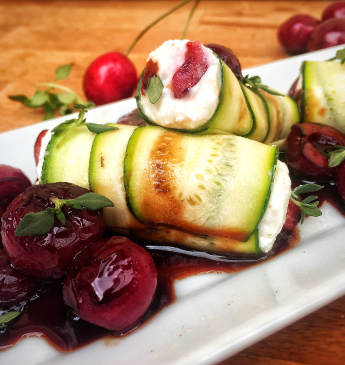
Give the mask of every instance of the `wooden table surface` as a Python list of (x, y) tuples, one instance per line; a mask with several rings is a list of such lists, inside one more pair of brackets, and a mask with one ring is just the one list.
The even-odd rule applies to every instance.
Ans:
[[(52, 80), (56, 68), (62, 64), (74, 63), (71, 75), (62, 83), (82, 95), (82, 77), (89, 63), (98, 56), (109, 51), (117, 51), (124, 52), (132, 40), (147, 24), (179, 1), (8, 1), (0, 0), (0, 132), (40, 122), (43, 114), (39, 111), (29, 109), (8, 99), (7, 95), (16, 94), (31, 95), (37, 83)], [(297, 13), (307, 13), (319, 18), (322, 10), (331, 1), (201, 1), (191, 23), (187, 38), (198, 39), (203, 43), (219, 43), (230, 47), (240, 59), (243, 68), (249, 67), (288, 57), (278, 42), (276, 35), (278, 26), (288, 17)], [(221, 365), (257, 364), (262, 365), (323, 364), (332, 365), (345, 363), (345, 296), (225, 361)], [(148, 53), (167, 39), (180, 38), (185, 20), (192, 5), (188, 4), (150, 30), (131, 52), (130, 57), (139, 72), (144, 66)]]

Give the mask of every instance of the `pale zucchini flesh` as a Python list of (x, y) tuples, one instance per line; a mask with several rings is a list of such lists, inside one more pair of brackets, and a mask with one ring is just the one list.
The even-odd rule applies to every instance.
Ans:
[(91, 147), (96, 134), (90, 132), (85, 125), (79, 126), (73, 123), (64, 123), (60, 125), (58, 130), (53, 134), (46, 148), (44, 160), (42, 168), (42, 173), (40, 181), (41, 184), (59, 182), (67, 182), (75, 184), (85, 188), (89, 188), (88, 175), (88, 170)]
[(104, 208), (104, 215), (108, 229), (120, 228), (131, 229), (141, 229), (145, 228), (131, 213), (127, 207), (126, 196), (124, 186), (124, 178), (123, 173), (124, 159), (128, 141), (136, 127), (128, 125), (114, 124), (108, 124), (119, 129), (105, 132), (97, 135), (94, 140), (91, 151), (89, 169), (89, 177), (90, 189), (99, 194), (106, 196), (114, 203), (114, 207)]
[(302, 78), (302, 98), (301, 102), (302, 122), (311, 122), (329, 125), (345, 133), (345, 103), (344, 99), (345, 83), (345, 65), (338, 62), (327, 62), (305, 61), (302, 66), (301, 72)]
[(169, 225), (195, 233), (219, 236), (245, 241), (253, 234), (266, 208), (270, 193), (277, 159), (277, 148), (232, 135), (188, 135), (155, 127), (145, 126), (136, 129), (128, 143), (125, 161), (125, 186), (128, 204), (132, 212), (141, 223)]

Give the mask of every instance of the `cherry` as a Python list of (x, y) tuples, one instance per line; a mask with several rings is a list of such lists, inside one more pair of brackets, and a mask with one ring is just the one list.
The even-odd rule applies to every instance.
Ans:
[(39, 161), (39, 157), (41, 149), (42, 144), (42, 140), (45, 135), (49, 131), (45, 129), (46, 130), (41, 131), (37, 137), (34, 146), (34, 155), (36, 166), (38, 165)]
[(111, 330), (126, 332), (138, 325), (147, 311), (153, 299), (157, 284), (157, 270), (152, 258), (145, 249), (124, 237), (111, 237), (91, 244), (77, 255), (65, 279), (63, 287), (63, 297), (66, 305), (70, 307), (76, 315), (87, 321)]
[(148, 124), (142, 117), (138, 109), (135, 109), (134, 111), (121, 117), (117, 122), (117, 124), (120, 124), (138, 126), (146, 125)]
[(130, 97), (136, 88), (138, 81), (137, 73), (133, 64), (128, 57), (121, 53), (117, 52), (109, 52), (98, 57), (91, 63), (87, 69), (83, 79), (83, 84), (84, 92), (88, 100), (92, 101), (97, 105), (101, 105), (113, 102)]
[(339, 166), (337, 170), (336, 179), (336, 183), (337, 189), (341, 197), (345, 204), (345, 161), (339, 165)]
[(307, 51), (313, 51), (339, 45), (345, 43), (345, 18), (331, 18), (319, 24), (314, 30), (311, 34), (309, 39), (307, 43)]
[(301, 211), (299, 207), (292, 201), (290, 199), (288, 206), (286, 217), (286, 219), (283, 227), (282, 230), (287, 231), (293, 230), (298, 224), (300, 222), (301, 218)]
[(231, 49), (219, 44), (204, 44), (206, 45), (204, 46), (209, 48), (218, 55), (221, 60), (231, 69), (237, 78), (238, 80), (242, 81), (243, 79), (242, 68), (240, 63), (238, 59)]
[(29, 276), (14, 268), (10, 263), (4, 251), (0, 249), (0, 308), (5, 309), (24, 301), (29, 300), (41, 286), (41, 282), (37, 279), (33, 277)]
[(307, 42), (311, 34), (318, 25), (319, 21), (315, 18), (309, 15), (305, 14), (298, 14), (291, 17), (281, 24), (278, 30), (278, 39), (281, 44), (287, 52), (293, 55), (303, 53), (307, 51)]
[(76, 209), (66, 205), (62, 206), (61, 211), (65, 214), (66, 221), (64, 225), (54, 215), (54, 225), (47, 234), (36, 236), (16, 236), (15, 232), (20, 221), (27, 213), (44, 211), (47, 207), (54, 208), (55, 206), (50, 198), (72, 199), (88, 192), (88, 190), (69, 183), (52, 183), (54, 184), (36, 185), (30, 187), (11, 202), (2, 218), (2, 236), (4, 248), (14, 266), (26, 273), (44, 279), (57, 279), (64, 276), (74, 257), (80, 250), (90, 243), (101, 238), (105, 230), (105, 223), (101, 210)]
[[(21, 170), (8, 165), (1, 164), (0, 167), (0, 219), (3, 214), (12, 200), (30, 186), (31, 186), (31, 182), (28, 178)], [(0, 247), (2, 247), (2, 241), (0, 235)]]
[(185, 61), (172, 77), (172, 90), (175, 98), (179, 99), (183, 97), (187, 94), (189, 90), (199, 82), (201, 78), (206, 72), (208, 68), (207, 60), (203, 50), (200, 41), (196, 41), (192, 42), (187, 42), (186, 44)]
[(329, 126), (315, 123), (295, 123), (292, 127), (290, 132), (286, 140), (286, 153), (287, 163), (291, 171), (303, 179), (309, 179), (313, 181), (321, 181), (334, 180), (336, 172), (336, 168), (332, 168), (328, 166), (328, 160), (327, 153), (331, 150), (334, 145), (345, 146), (345, 136), (337, 130)]
[(322, 21), (324, 21), (331, 18), (345, 18), (345, 1), (338, 1), (331, 3), (329, 6), (325, 8), (322, 14)]

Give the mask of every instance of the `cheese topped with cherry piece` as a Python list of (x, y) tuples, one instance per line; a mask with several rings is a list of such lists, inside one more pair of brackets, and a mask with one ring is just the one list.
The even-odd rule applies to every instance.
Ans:
[(146, 116), (157, 124), (170, 128), (185, 129), (194, 129), (206, 123), (213, 115), (218, 105), (219, 97), (221, 86), (221, 68), (219, 60), (210, 49), (200, 44), (204, 57), (207, 63), (207, 69), (195, 86), (190, 87), (187, 93), (182, 98), (175, 98), (172, 85), (173, 77), (184, 64), (186, 59), (187, 46), (188, 40), (170, 40), (165, 42), (157, 49), (151, 52), (147, 60), (147, 64), (151, 61), (157, 65), (157, 75), (160, 79), (163, 85), (162, 94), (158, 101), (153, 104), (149, 100), (147, 92), (141, 93), (141, 107)]

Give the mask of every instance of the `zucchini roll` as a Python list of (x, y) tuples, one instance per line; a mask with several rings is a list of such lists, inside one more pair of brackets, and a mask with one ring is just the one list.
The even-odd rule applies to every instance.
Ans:
[[(63, 181), (77, 183), (109, 198), (114, 202), (114, 207), (104, 209), (107, 228), (115, 232), (142, 240), (150, 240), (155, 243), (184, 246), (211, 252), (259, 254), (270, 250), (283, 225), (291, 192), (291, 183), (286, 165), (277, 160), (278, 148), (234, 135), (219, 135), (186, 134), (154, 126), (138, 127), (112, 124), (118, 128), (95, 135), (82, 126), (75, 127), (71, 122), (50, 133), (50, 140), (41, 151), (41, 183)], [(63, 168), (67, 160), (69, 169)], [(80, 148), (84, 154), (80, 158)]]
[(298, 109), (296, 104), (289, 96), (273, 95), (263, 91), (254, 91), (238, 80), (230, 68), (210, 49), (202, 45), (199, 41), (177, 40), (172, 40), (166, 42), (150, 54), (139, 82), (136, 99), (138, 108), (144, 120), (151, 124), (157, 125), (167, 128), (192, 133), (221, 134), (230, 133), (266, 143), (272, 143), (286, 137), (292, 124), (299, 121)]
[(300, 75), (293, 93), (293, 97), (300, 103), (301, 113), (301, 122), (311, 122), (328, 125), (344, 133), (345, 133), (345, 105), (344, 101), (345, 79), (345, 65), (339, 62), (328, 62), (306, 61), (302, 63)]

